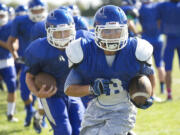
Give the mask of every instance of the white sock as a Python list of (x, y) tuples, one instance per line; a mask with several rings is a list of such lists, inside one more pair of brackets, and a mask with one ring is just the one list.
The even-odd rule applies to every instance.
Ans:
[(15, 102), (8, 102), (7, 107), (7, 115), (14, 115), (15, 109), (15, 104), (16, 106)]

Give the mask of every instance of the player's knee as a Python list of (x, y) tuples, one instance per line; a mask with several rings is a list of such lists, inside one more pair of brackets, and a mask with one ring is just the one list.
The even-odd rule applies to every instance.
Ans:
[(30, 91), (29, 93), (24, 92), (23, 93), (21, 89), (21, 97), (24, 102), (28, 100), (29, 100)]
[(10, 93), (14, 93), (16, 90), (16, 80), (14, 79), (10, 79), (8, 83), (7, 84), (9, 94)]

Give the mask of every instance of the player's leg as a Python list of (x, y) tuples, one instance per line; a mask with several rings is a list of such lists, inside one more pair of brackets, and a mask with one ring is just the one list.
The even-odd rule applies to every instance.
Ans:
[(38, 109), (35, 114), (33, 120), (33, 127), (37, 133), (41, 133), (42, 130), (41, 127), (46, 127), (45, 116), (45, 112), (39, 98), (37, 98), (38, 104)]
[(67, 108), (68, 100), (66, 97), (56, 98), (57, 97), (54, 97), (50, 98), (44, 98), (40, 99), (44, 109), (47, 117), (50, 123), (52, 128), (53, 128), (54, 134), (55, 135), (72, 135), (72, 130), (71, 125), (69, 119), (68, 112)]
[(25, 82), (25, 73), (26, 75), (25, 71), (25, 67), (23, 67), (20, 75), (20, 83), (21, 97), (24, 102), (25, 105), (26, 115), (25, 119), (24, 124), (25, 127), (29, 126), (31, 122), (31, 120), (35, 112), (35, 111), (32, 105), (32, 96), (29, 89), (28, 88)]
[(70, 98), (69, 101), (70, 102), (69, 105), (68, 109), (69, 117), (72, 128), (72, 135), (79, 135), (81, 122), (82, 120), (85, 109), (83, 104), (80, 98), (74, 97), (68, 97)]
[(20, 82), (19, 77), (20, 79), (20, 74), (22, 66), (22, 64), (16, 63), (15, 62), (15, 67), (17, 76), (16, 81), (17, 89), (21, 88), (20, 87)]
[(7, 107), (7, 113), (8, 121), (15, 122), (19, 121), (18, 120), (18, 119), (14, 117), (15, 109), (16, 102), (15, 104), (16, 98), (16, 76), (15, 67), (13, 66), (9, 67), (8, 67), (0, 70), (0, 72), (8, 89), (8, 93), (7, 102), (8, 102)]
[(154, 47), (154, 54), (153, 52), (154, 56), (155, 62), (157, 68), (159, 81), (160, 83), (160, 89), (161, 93), (164, 93), (165, 85), (164, 87), (165, 81), (165, 70), (163, 64), (163, 59), (162, 55), (163, 43), (159, 41), (158, 41), (154, 44), (156, 44)]
[(82, 124), (80, 135), (104, 135), (112, 135), (116, 134), (121, 135), (125, 135), (133, 128), (135, 124), (136, 114), (136, 109), (134, 105), (129, 101), (126, 103), (121, 103), (114, 108), (114, 109), (110, 108), (106, 109), (101, 106), (100, 108), (97, 102), (99, 102), (95, 99), (93, 99), (89, 104), (85, 112), (82, 123), (81, 126)]
[(4, 91), (3, 83), (3, 79), (0, 75), (0, 90), (3, 91)]
[(129, 131), (130, 131), (134, 128), (135, 124), (136, 114), (136, 109), (131, 103), (127, 104), (122, 103), (121, 106), (122, 108), (117, 111), (112, 111), (104, 116), (102, 116), (106, 118), (106, 119), (104, 123), (104, 126), (100, 128), (99, 134), (106, 135), (111, 135), (109, 134), (116, 135), (114, 134), (123, 135), (127, 135)]
[(173, 43), (174, 45), (173, 39), (167, 38), (167, 43), (164, 54), (164, 58), (165, 66), (166, 74), (165, 79), (166, 83), (166, 87), (168, 95), (167, 99), (170, 100), (172, 99), (172, 93), (171, 95), (172, 88), (171, 90), (172, 86), (171, 88), (172, 80), (171, 73), (172, 69), (172, 65), (174, 54), (174, 47)]
[(177, 50), (179, 61), (179, 69), (180, 67), (180, 44), (178, 47), (177, 45)]

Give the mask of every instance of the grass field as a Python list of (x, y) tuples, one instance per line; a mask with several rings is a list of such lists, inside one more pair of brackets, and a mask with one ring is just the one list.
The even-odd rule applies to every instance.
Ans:
[[(173, 101), (165, 102), (161, 103), (157, 103), (147, 110), (138, 110), (137, 121), (134, 131), (139, 135), (180, 135), (180, 71), (179, 69), (177, 55), (175, 55), (173, 73), (172, 78), (173, 76)], [(19, 121), (18, 123), (11, 123), (7, 122), (6, 117), (6, 100), (7, 92), (0, 92), (0, 135), (36, 135), (36, 132), (33, 130), (32, 125), (30, 127), (26, 128), (23, 127), (25, 113), (22, 102), (19, 95), (19, 91), (18, 90), (17, 109), (16, 117), (18, 117)], [(41, 135), (53, 135), (52, 131), (50, 132), (49, 133), (50, 127), (49, 125), (48, 128), (44, 129)], [(156, 93), (156, 94), (162, 98), (162, 99), (166, 99), (166, 95), (159, 95), (159, 86), (157, 82)]]

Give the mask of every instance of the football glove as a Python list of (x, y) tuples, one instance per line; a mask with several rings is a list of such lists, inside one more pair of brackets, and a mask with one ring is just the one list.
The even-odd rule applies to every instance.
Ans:
[(110, 90), (109, 85), (111, 82), (109, 80), (105, 79), (96, 79), (92, 85), (89, 87), (91, 87), (90, 90), (91, 91), (93, 95), (98, 96), (102, 94), (110, 95)]
[(25, 64), (25, 62), (24, 58), (20, 57), (19, 57), (15, 59), (15, 63), (21, 64)]

